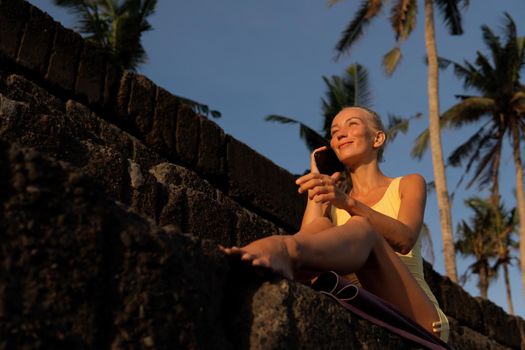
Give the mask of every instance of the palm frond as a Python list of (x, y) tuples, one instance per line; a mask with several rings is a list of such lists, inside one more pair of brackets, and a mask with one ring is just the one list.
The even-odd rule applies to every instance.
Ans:
[(271, 114), (266, 117), (265, 116), (265, 121), (269, 121), (276, 122), (283, 124), (300, 124), (300, 122), (292, 118), (284, 116)]
[[(452, 64), (456, 63), (448, 59), (442, 57), (438, 57), (438, 68), (441, 69), (445, 69), (449, 67), (451, 63)], [(425, 64), (428, 64), (428, 56), (425, 55), (425, 59), (424, 57)]]
[(430, 136), (428, 128), (419, 134), (415, 141), (410, 153), (412, 157), (413, 157), (419, 160), (423, 157), (423, 155), (428, 148), (429, 142), (429, 136)]
[(391, 7), (391, 12), (390, 21), (396, 37), (396, 41), (402, 40), (406, 40), (414, 28), (416, 24), (417, 6), (417, 0), (399, 0)]
[(330, 139), (330, 130), (332, 121), (335, 116), (341, 109), (345, 107), (358, 105), (366, 107), (371, 107), (372, 96), (369, 85), (368, 73), (366, 69), (359, 64), (355, 63), (349, 66), (345, 72), (343, 76), (322, 77), (326, 87), (325, 97), (321, 99), (322, 104), (323, 124), (323, 131), (326, 139)]
[(421, 114), (416, 114), (415, 116), (408, 118), (403, 117), (390, 114), (388, 114), (388, 120), (386, 128), (386, 141), (385, 145), (387, 145), (393, 141), (397, 137), (399, 133), (405, 134), (408, 132), (409, 128), (410, 121), (421, 116)]
[(336, 58), (337, 59), (344, 53), (349, 51), (353, 44), (362, 36), (364, 29), (379, 12), (382, 6), (382, 1), (373, 1), (363, 0), (354, 18), (345, 29), (336, 45), (336, 49), (337, 53)]
[(220, 112), (216, 110), (211, 110), (208, 105), (203, 104), (192, 100), (190, 99), (179, 96), (176, 96), (180, 101), (183, 105), (185, 105), (189, 107), (195, 112), (203, 115), (208, 116), (211, 114), (213, 118), (219, 118), (222, 116), (221, 112)]
[(451, 166), (456, 167), (461, 166), (462, 161), (472, 155), (472, 153), (480, 149), (483, 143), (489, 139), (491, 135), (490, 130), (487, 134), (484, 128), (482, 128), (476, 132), (466, 141), (455, 149), (448, 158), (448, 162)]
[(77, 0), (54, 0), (55, 4), (67, 8), (75, 14), (78, 21), (77, 30), (84, 34), (85, 38), (96, 43), (103, 48), (107, 50), (115, 63), (125, 69), (135, 70), (137, 66), (145, 62), (147, 57), (140, 40), (142, 33), (152, 29), (146, 18), (154, 12), (157, 0), (126, 0), (122, 1), (114, 0), (83, 1)]
[(398, 65), (402, 57), (402, 54), (399, 46), (396, 45), (395, 47), (388, 52), (383, 56), (382, 65), (385, 72), (388, 76), (391, 76)]
[(311, 128), (305, 124), (295, 119), (286, 116), (271, 114), (273, 115), (269, 115), (264, 119), (267, 121), (277, 122), (283, 124), (298, 124), (300, 127), (300, 137), (305, 143), (310, 151), (311, 151), (322, 146), (328, 146), (329, 142), (316, 131)]
[(450, 34), (455, 35), (459, 35), (463, 34), (461, 13), (457, 5), (461, 2), (458, 0), (433, 0), (437, 6), (445, 24), (449, 30)]
[[(353, 100), (351, 105), (355, 105), (369, 107), (372, 103), (372, 96), (369, 81), (368, 72), (362, 65), (358, 64), (352, 64), (347, 68), (346, 72), (349, 79), (352, 83), (354, 94)], [(344, 84), (348, 86), (350, 84)]]
[(498, 172), (499, 169), (495, 169), (492, 165), (501, 155), (501, 140), (493, 144), (487, 143), (489, 144), (484, 145), (484, 148), (490, 147), (490, 149), (486, 150), (483, 157), (478, 163), (472, 179), (467, 185), (467, 189), (471, 187), (476, 181), (478, 181), (480, 189), (484, 188), (488, 184), (493, 180), (494, 172)]
[(442, 118), (442, 127), (452, 127), (456, 128), (479, 121), (484, 116), (492, 116), (497, 108), (496, 102), (492, 98), (472, 96), (467, 98), (453, 106), (443, 113)]
[(72, 9), (76, 9), (85, 5), (84, 2), (84, 0), (53, 0), (53, 3), (58, 6), (67, 7)]

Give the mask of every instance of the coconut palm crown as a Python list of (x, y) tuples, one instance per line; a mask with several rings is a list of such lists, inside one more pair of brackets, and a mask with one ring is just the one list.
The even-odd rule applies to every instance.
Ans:
[(135, 70), (141, 64), (145, 63), (147, 56), (141, 42), (142, 33), (151, 30), (151, 26), (146, 19), (154, 13), (157, 0), (97, 0), (93, 1), (85, 0), (54, 0), (55, 5), (67, 8), (78, 18), (77, 30), (84, 34), (86, 39), (96, 43), (107, 50), (115, 63), (124, 69)]

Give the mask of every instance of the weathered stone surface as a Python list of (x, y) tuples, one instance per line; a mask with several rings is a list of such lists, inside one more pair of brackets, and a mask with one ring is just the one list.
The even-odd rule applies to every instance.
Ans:
[(132, 147), (131, 157), (127, 160), (129, 165), (128, 172), (130, 174), (131, 190), (131, 196), (130, 203), (132, 208), (138, 212), (153, 219), (159, 224), (164, 197), (164, 192), (155, 177), (151, 174), (149, 170), (158, 164), (165, 162), (161, 157), (143, 144), (141, 141), (129, 135)]
[[(56, 116), (45, 114), (37, 114), (29, 108), (24, 108), (25, 104), (8, 99), (2, 95), (1, 103), (19, 104), (19, 108), (3, 113), (0, 122), (0, 137), (11, 142), (17, 142), (29, 146), (39, 147), (49, 154), (60, 154), (63, 160), (74, 161), (78, 164), (86, 163), (85, 146), (68, 134), (56, 130), (57, 125), (65, 125), (65, 119), (63, 115)], [(62, 149), (63, 144), (68, 144), (67, 149)], [(51, 139), (48, 135), (55, 133)]]
[(238, 279), (228, 281), (228, 291), (225, 302), (233, 307), (226, 317), (227, 333), (235, 348), (251, 349), (412, 349), (412, 345), (387, 331), (361, 320), (347, 311), (329, 297), (320, 294), (304, 286), (271, 276), (261, 270), (260, 278), (245, 264), (233, 264), (232, 275)]
[(271, 222), (264, 219), (250, 211), (240, 207), (236, 212), (235, 210), (237, 219), (235, 229), (235, 235), (232, 244), (238, 246), (243, 246), (257, 239), (258, 239), (275, 234), (279, 234), (282, 232), (280, 228)]
[(0, 298), (1, 302), (0, 343), (1, 348), (47, 349), (56, 348), (81, 349), (142, 349), (149, 345), (157, 349), (188, 348), (225, 349), (230, 348), (220, 326), (221, 299), (228, 270), (224, 259), (213, 244), (178, 234), (170, 234), (157, 229), (151, 221), (147, 221), (105, 198), (102, 191), (97, 190), (96, 185), (70, 168), (46, 158), (31, 150), (23, 150), (0, 143), (0, 176), (3, 237), (0, 244), (3, 253), (0, 277), (1, 281)]
[(232, 234), (234, 225), (233, 222), (235, 213), (231, 212), (228, 208), (217, 201), (199, 192), (187, 189), (187, 226), (182, 229), (187, 232), (194, 232), (198, 233), (200, 238), (212, 239), (219, 243), (227, 246), (231, 246), (233, 239)]
[(153, 122), (154, 106), (156, 95), (156, 86), (148, 79), (141, 75), (126, 71), (121, 78), (117, 98), (117, 111), (119, 120), (124, 123), (125, 127), (136, 137), (143, 140), (148, 132), (150, 132)]
[(293, 175), (273, 163), (244, 144), (231, 137), (227, 137), (227, 170), (229, 182), (229, 189), (228, 194), (244, 205), (248, 205), (249, 209), (255, 208), (270, 217), (276, 219), (291, 231), (298, 231), (305, 205), (304, 197), (298, 194)]
[(181, 230), (182, 227), (187, 227), (186, 220), (187, 207), (186, 190), (184, 188), (171, 185), (169, 186), (159, 186), (158, 190), (157, 213), (158, 211), (157, 218), (159, 226), (164, 227), (166, 226), (175, 227)]
[(12, 61), (16, 60), (18, 52), (18, 45), (21, 38), (26, 23), (29, 16), (29, 7), (26, 2), (17, 0), (2, 0), (0, 3), (0, 57), (7, 58)]
[(25, 30), (21, 41), (17, 59), (17, 63), (26, 68), (39, 73), (44, 76), (47, 70), (47, 64), (54, 34), (55, 23), (51, 17), (37, 8), (31, 6), (29, 18), (26, 24)]
[(109, 242), (98, 234), (102, 231), (110, 229), (110, 225), (104, 224), (104, 209), (97, 207), (96, 199), (90, 208), (81, 208), (87, 197), (97, 196), (91, 190), (86, 188), (80, 177), (70, 176), (57, 164), (48, 162), (33, 151), (22, 151), (13, 147), (9, 150), (2, 141), (0, 145), (0, 169), (6, 169), (5, 177), (0, 180), (4, 195), (1, 202), (3, 214), (1, 248), (3, 252), (0, 276), (2, 288), (0, 295), (2, 314), (0, 325), (0, 347), (8, 349), (39, 349), (65, 347), (76, 348), (92, 348), (97, 346), (97, 335), (104, 331), (101, 327), (108, 326), (104, 319), (106, 301), (101, 295), (107, 289), (100, 285), (104, 279), (100, 269), (104, 261), (104, 248)]
[(455, 350), (479, 350), (483, 349), (488, 350), (508, 350), (511, 349), (496, 342), (488, 337), (477, 332), (468, 327), (462, 325), (454, 319), (449, 317), (449, 320), (451, 328), (449, 342)]
[(521, 339), (520, 330), (516, 321), (515, 317), (507, 315), (503, 309), (487, 299), (480, 298), (476, 298), (484, 315), (489, 316), (483, 318), (485, 333), (486, 336), (495, 340), (499, 343), (512, 348), (518, 349), (521, 344)]
[[(38, 111), (41, 113), (52, 114), (58, 111), (64, 111), (64, 104), (60, 99), (51, 94), (46, 90), (23, 77), (15, 74), (11, 74), (6, 76), (2, 84), (0, 84), (1, 93), (5, 96), (13, 100), (25, 102), (30, 106), (32, 110)], [(0, 79), (4, 78), (0, 74)]]
[(187, 106), (180, 106), (177, 116), (176, 133), (176, 147), (178, 159), (182, 165), (186, 165), (193, 169), (197, 160), (199, 141), (199, 135), (200, 121), (201, 117), (197, 115)]
[(440, 299), (442, 302), (441, 306), (446, 315), (449, 315), (460, 323), (482, 334), (486, 334), (483, 321), (485, 313), (481, 309), (479, 303), (458, 285), (450, 280), (448, 277), (444, 277), (441, 283), (441, 295)]
[(118, 91), (117, 96), (117, 102), (115, 110), (117, 114), (119, 122), (122, 122), (129, 126), (132, 126), (129, 118), (128, 106), (130, 98), (132, 85), (132, 81), (135, 73), (129, 71), (125, 71), (120, 79)]
[(205, 177), (215, 182), (219, 183), (226, 178), (225, 169), (224, 169), (226, 154), (225, 135), (222, 129), (214, 122), (206, 118), (200, 118), (200, 134), (198, 152), (198, 157), (196, 166), (196, 170)]
[(521, 341), (520, 349), (525, 349), (525, 321), (520, 317), (515, 317), (515, 320), (517, 324), (517, 327), (519, 330)]
[(84, 41), (80, 57), (80, 61), (75, 86), (75, 94), (84, 102), (86, 102), (91, 105), (96, 105), (102, 103), (102, 96), (104, 85), (104, 81), (106, 69), (106, 55), (101, 48), (95, 44), (88, 41)]
[(142, 140), (146, 133), (150, 132), (153, 121), (154, 106), (156, 91), (156, 86), (147, 78), (141, 75), (133, 74), (131, 81), (131, 89), (127, 111), (129, 117), (133, 122), (133, 126), (140, 134), (135, 136)]
[(143, 168), (142, 166), (131, 159), (128, 159), (128, 172), (130, 180), (130, 185), (131, 195), (130, 206), (139, 213), (153, 219), (157, 222), (158, 211), (157, 207), (159, 200), (159, 187), (157, 182), (153, 176), (147, 172), (147, 168)]
[[(95, 117), (91, 115), (79, 118), (75, 115), (69, 115), (59, 112), (52, 114), (41, 114), (31, 109), (27, 109), (21, 113), (11, 114), (4, 114), (0, 120), (0, 136), (4, 139), (37, 149), (61, 160), (66, 161), (81, 169), (85, 173), (104, 185), (108, 194), (124, 202), (127, 197), (129, 183), (127, 169), (127, 156), (121, 145), (108, 144), (86, 128), (89, 124), (81, 124), (80, 121)], [(101, 132), (105, 127), (105, 123), (100, 118), (97, 122)], [(111, 130), (114, 135), (116, 130)]]
[(107, 62), (105, 76), (104, 80), (103, 103), (103, 107), (108, 111), (114, 111), (114, 107), (117, 102), (117, 98), (121, 76), (123, 75), (122, 70), (110, 62)]
[(82, 38), (76, 33), (70, 30), (66, 29), (60, 24), (56, 22), (55, 34), (50, 57), (49, 64), (45, 78), (51, 82), (58, 85), (62, 88), (68, 91), (72, 91), (74, 87), (80, 51), (82, 44)]
[(178, 109), (180, 104), (177, 98), (164, 89), (159, 87), (157, 90), (155, 109), (151, 131), (145, 136), (145, 143), (156, 152), (172, 159), (176, 159), (177, 156), (175, 139), (176, 135), (176, 122)]
[(196, 173), (183, 167), (171, 163), (165, 162), (164, 163), (160, 163), (150, 169), (150, 173), (154, 175), (158, 182), (163, 184), (166, 186), (173, 186), (191, 189), (197, 192), (203, 193), (207, 197), (213, 199), (217, 199), (216, 189), (205, 180), (200, 178)]

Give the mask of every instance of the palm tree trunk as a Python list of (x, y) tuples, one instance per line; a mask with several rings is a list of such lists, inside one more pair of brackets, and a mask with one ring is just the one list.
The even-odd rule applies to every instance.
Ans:
[(432, 158), (437, 199), (438, 203), (444, 255), (445, 271), (446, 275), (454, 282), (458, 282), (455, 255), (454, 239), (453, 239), (451, 215), (450, 204), (446, 181), (440, 133), (439, 118), (440, 120), (439, 103), (438, 78), (437, 49), (435, 39), (433, 8), (433, 0), (425, 0), (425, 42), (428, 59), (428, 87), (429, 109), (429, 130)]
[(482, 298), (487, 299), (488, 293), (488, 272), (487, 265), (486, 267), (484, 263), (480, 266), (479, 275), (479, 284), (480, 294)]
[(514, 315), (514, 313), (512, 299), (509, 275), (508, 266), (505, 262), (505, 264), (503, 264), (504, 276), (507, 300), (508, 308), (508, 313), (512, 315)]
[[(499, 169), (501, 161), (501, 153), (502, 143), (498, 141), (497, 148), (494, 153), (494, 160), (492, 164), (492, 168), (491, 170), (492, 176), (491, 201), (496, 209), (500, 204), (499, 183)], [(501, 135), (502, 130), (498, 131)], [(504, 123), (499, 123), (502, 125)]]
[(517, 206), (519, 218), (520, 255), (520, 262), (523, 291), (525, 296), (525, 197), (523, 183), (523, 170), (521, 158), (519, 132), (518, 125), (514, 125), (512, 130), (513, 144), (513, 153), (516, 172), (516, 188)]

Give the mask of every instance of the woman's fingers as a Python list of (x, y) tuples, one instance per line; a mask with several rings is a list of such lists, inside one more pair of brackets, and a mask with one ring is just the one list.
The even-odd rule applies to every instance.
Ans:
[(300, 185), (314, 178), (317, 178), (321, 176), (321, 174), (311, 172), (298, 178), (295, 182), (298, 185)]
[(299, 193), (303, 193), (307, 191), (312, 190), (317, 187), (329, 186), (333, 185), (335, 181), (334, 180), (331, 176), (322, 175), (318, 174), (313, 174), (316, 176), (312, 176), (299, 182), (297, 182), (300, 186), (298, 190)]

